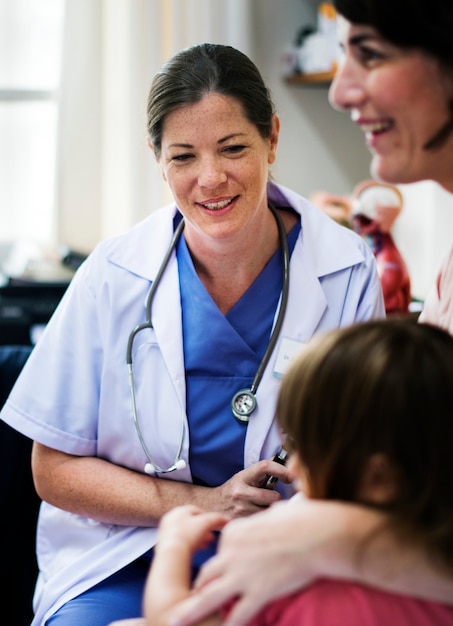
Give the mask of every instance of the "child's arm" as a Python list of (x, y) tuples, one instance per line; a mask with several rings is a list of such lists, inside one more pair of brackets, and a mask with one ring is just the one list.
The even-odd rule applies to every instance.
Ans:
[[(369, 508), (324, 501), (301, 500), (296, 496), (292, 501), (276, 504), (264, 512), (229, 523), (220, 541), (218, 553), (201, 569), (201, 588), (175, 610), (173, 623), (182, 626), (197, 624), (200, 618), (234, 598), (238, 599), (224, 624), (243, 626), (271, 600), (301, 589), (317, 578), (324, 577), (354, 580), (389, 591), (422, 597), (448, 603), (453, 603), (453, 578), (436, 570), (422, 552), (400, 544), (389, 530), (382, 529), (386, 520), (385, 516)], [(375, 540), (367, 543), (371, 535)]]
[[(213, 540), (213, 531), (221, 529), (228, 520), (224, 515), (216, 513), (204, 513), (192, 505), (175, 508), (163, 517), (159, 529), (158, 540), (144, 595), (144, 608), (147, 626), (165, 626), (170, 623), (172, 609), (181, 601), (189, 596), (191, 592), (191, 557), (196, 550), (204, 547)], [(222, 623), (221, 616), (217, 613), (197, 622), (200, 626), (216, 626)]]

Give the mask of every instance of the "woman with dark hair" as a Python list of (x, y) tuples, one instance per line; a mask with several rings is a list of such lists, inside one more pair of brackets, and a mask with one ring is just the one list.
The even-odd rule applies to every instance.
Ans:
[[(358, 235), (343, 229), (297, 194), (269, 181), (269, 170), (276, 158), (280, 122), (260, 73), (247, 56), (228, 46), (206, 44), (181, 51), (166, 63), (152, 83), (148, 103), (148, 140), (174, 200), (123, 235), (101, 243), (81, 267), (22, 373), (0, 417), (34, 441), (32, 460), (35, 485), (43, 501), (38, 524), (38, 555), (40, 572), (35, 597), (34, 626), (104, 626), (111, 621), (140, 615), (143, 589), (161, 516), (177, 505), (192, 503), (206, 511), (219, 511), (231, 518), (248, 516), (293, 493), (287, 468), (272, 461), (283, 439), (274, 414), (280, 380), (289, 361), (316, 332), (384, 316), (383, 299), (374, 256)], [(269, 473), (280, 479), (276, 489), (262, 488)], [(207, 555), (199, 552), (194, 558), (194, 572)]]
[[(453, 194), (453, 51), (451, 43), (451, 34), (453, 27), (453, 5), (442, 0), (427, 3), (399, 0), (391, 3), (360, 0), (337, 0), (335, 4), (339, 13), (339, 39), (344, 52), (344, 60), (330, 89), (330, 99), (333, 106), (350, 112), (351, 118), (365, 133), (367, 145), (372, 153), (371, 171), (374, 177), (388, 183), (409, 183), (427, 179), (434, 181)], [(453, 333), (453, 247), (446, 257), (433, 287), (424, 305), (420, 320), (439, 324)]]
[[(453, 3), (442, 0), (333, 0), (339, 16), (339, 37), (344, 56), (330, 89), (330, 100), (333, 106), (350, 112), (352, 120), (363, 129), (372, 156), (371, 170), (374, 177), (392, 185), (432, 179), (453, 194)], [(374, 554), (370, 550), (361, 568), (357, 568), (352, 558), (357, 544), (373, 528), (381, 524), (381, 515), (359, 507), (330, 503), (319, 511), (315, 501), (290, 508), (273, 507), (261, 517), (233, 522), (223, 531), (218, 554), (203, 568), (199, 579), (200, 593), (194, 595), (180, 611), (179, 625), (186, 626), (232, 597), (239, 597), (227, 625), (243, 626), (265, 602), (308, 584), (316, 577), (331, 576), (364, 581), (382, 588), (453, 603), (453, 582), (422, 553), (412, 547), (404, 550), (389, 531)], [(445, 259), (431, 292), (419, 320), (440, 325), (453, 333), (453, 248)], [(269, 571), (279, 574), (270, 579)]]
[[(438, 327), (395, 319), (385, 321), (374, 321), (332, 331), (312, 339), (304, 351), (290, 367), (282, 382), (277, 405), (278, 420), (287, 437), (287, 446), (290, 453), (289, 467), (306, 497), (319, 503), (320, 513), (329, 501), (359, 503), (368, 508), (386, 512), (382, 527), (361, 538), (355, 557), (358, 567), (366, 560), (368, 550), (379, 544), (383, 532), (391, 532), (403, 546), (413, 546), (424, 552), (453, 580), (453, 491), (450, 483), (453, 472), (453, 422), (451, 418), (453, 401), (453, 337)], [(336, 623), (351, 626), (453, 626), (453, 606), (377, 590), (359, 583), (325, 578), (315, 582), (309, 588), (269, 603), (247, 626), (331, 626)], [(175, 509), (162, 519), (156, 552), (145, 595), (145, 612), (149, 626), (164, 626), (172, 623), (172, 610), (189, 592), (190, 552), (224, 522), (219, 515), (204, 512), (192, 506)], [(224, 623), (223, 616), (219, 613), (197, 623), (204, 626)], [(275, 505), (291, 510), (291, 502)]]

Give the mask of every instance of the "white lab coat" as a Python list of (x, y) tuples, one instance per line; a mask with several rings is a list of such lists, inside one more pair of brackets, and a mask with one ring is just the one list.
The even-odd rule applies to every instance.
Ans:
[[(125, 234), (99, 244), (77, 273), (31, 356), (1, 414), (3, 420), (29, 437), (47, 446), (75, 455), (97, 456), (141, 472), (146, 461), (133, 424), (126, 361), (126, 346), (130, 331), (144, 321), (146, 297), (172, 236), (175, 205), (157, 211)], [(286, 338), (304, 343), (316, 332), (384, 315), (384, 306), (374, 258), (366, 243), (352, 232), (338, 225), (295, 193), (270, 182), (268, 195), (274, 203), (293, 207), (301, 216), (301, 232), (291, 257), (288, 305), (279, 340)], [(37, 547), (40, 572), (35, 599), (36, 615), (32, 626), (40, 625), (63, 604), (132, 561), (155, 544), (156, 528), (140, 528), (109, 525), (66, 512), (43, 502), (38, 523)], [(134, 359), (137, 382), (137, 404), (144, 438), (157, 464), (167, 467), (174, 462), (185, 413), (185, 382), (177, 260), (173, 253), (155, 297), (152, 310), (154, 331), (149, 331), (149, 342), (138, 341)], [(274, 418), (279, 379), (272, 374), (279, 347), (278, 343), (257, 391), (258, 408), (252, 416), (247, 431), (244, 460), (245, 467), (274, 454), (280, 442), (280, 434)], [(182, 456), (187, 462), (187, 469), (167, 475), (167, 479), (191, 481), (188, 453), (189, 437), (186, 425)]]

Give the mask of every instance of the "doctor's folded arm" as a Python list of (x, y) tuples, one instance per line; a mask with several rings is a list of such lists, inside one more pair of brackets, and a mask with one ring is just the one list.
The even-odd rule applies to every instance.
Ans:
[[(252, 515), (295, 493), (286, 465), (272, 460), (285, 443), (274, 414), (278, 390), (288, 365), (314, 334), (384, 316), (382, 292), (374, 258), (365, 241), (339, 225), (292, 190), (270, 180), (270, 168), (276, 160), (280, 121), (259, 71), (247, 56), (230, 46), (202, 44), (181, 51), (164, 64), (152, 82), (146, 107), (149, 144), (172, 194), (172, 203), (159, 209), (125, 233), (99, 243), (78, 270), (17, 381), (1, 413), (1, 419), (33, 440), (32, 467), (36, 488), (42, 500), (37, 529), (38, 578), (34, 598), (34, 626), (100, 625), (141, 616), (143, 591), (161, 517), (172, 508), (189, 503), (204, 511), (218, 512), (225, 521)], [(194, 554), (192, 576), (215, 550), (215, 544)], [(265, 489), (270, 475), (278, 479)]]

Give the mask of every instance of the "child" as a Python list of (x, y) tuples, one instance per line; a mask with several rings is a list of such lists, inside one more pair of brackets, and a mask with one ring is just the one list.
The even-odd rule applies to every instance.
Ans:
[[(287, 447), (291, 452), (290, 465), (300, 489), (309, 499), (355, 502), (385, 511), (384, 522), (400, 541), (422, 548), (434, 565), (453, 577), (453, 491), (450, 486), (453, 473), (453, 338), (437, 327), (396, 319), (370, 322), (330, 332), (311, 341), (302, 355), (293, 363), (282, 382), (277, 409), (280, 425), (287, 434)], [(271, 603), (250, 622), (250, 626), (271, 625), (332, 626), (339, 624), (362, 626), (389, 624), (393, 626), (453, 626), (453, 607), (376, 590), (355, 582), (323, 579), (304, 590)], [(171, 623), (172, 608), (190, 594), (190, 560), (192, 552), (209, 542), (212, 534), (227, 522), (223, 515), (203, 512), (190, 505), (172, 511), (162, 519), (156, 552), (145, 594), (145, 613), (148, 625), (157, 626)], [(373, 533), (355, 556), (359, 561), (371, 543), (379, 541), (379, 533)], [(198, 623), (205, 625), (222, 624), (222, 615), (214, 615)], [(291, 506), (291, 501), (274, 506)], [(392, 574), (392, 565), (388, 563), (389, 578)]]

